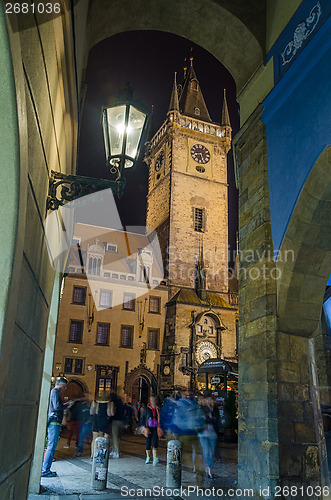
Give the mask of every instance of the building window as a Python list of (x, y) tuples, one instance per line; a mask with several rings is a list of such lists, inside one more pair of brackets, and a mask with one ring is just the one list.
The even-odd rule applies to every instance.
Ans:
[(149, 312), (152, 313), (160, 313), (160, 297), (155, 297), (151, 296), (149, 299)]
[(64, 367), (64, 373), (69, 374), (75, 374), (80, 375), (78, 374), (83, 374), (84, 362), (84, 358), (65, 358)]
[(196, 90), (198, 90), (198, 82), (196, 80), (192, 80), (191, 83), (191, 89)]
[(148, 347), (146, 347), (150, 350), (158, 350), (159, 346), (159, 330), (157, 329), (149, 329), (148, 332)]
[(101, 397), (109, 398), (111, 390), (116, 391), (117, 385), (118, 367), (111, 366), (107, 365), (96, 365), (96, 394)]
[(101, 259), (95, 258), (96, 257), (91, 257), (89, 258), (88, 269), (88, 273), (92, 275), (100, 275), (101, 265)]
[(222, 332), (221, 328), (217, 328), (217, 344), (221, 349), (222, 345)]
[(200, 115), (200, 110), (197, 106), (196, 108), (195, 106), (194, 111), (196, 115)]
[(194, 208), (194, 230), (198, 232), (203, 232), (205, 228), (205, 218), (204, 209), (198, 208)]
[(132, 348), (133, 334), (133, 326), (122, 326), (121, 329), (121, 342), (120, 346), (126, 348)]
[(209, 326), (208, 329), (210, 335), (213, 334), (213, 327), (211, 326)]
[(71, 320), (70, 326), (69, 341), (69, 342), (76, 343), (82, 343), (83, 323), (83, 321)]
[(198, 333), (202, 333), (202, 329), (203, 331), (202, 326), (203, 325), (198, 325), (197, 328)]
[(187, 367), (188, 365), (188, 353), (187, 351), (183, 349), (181, 353), (181, 366), (183, 367)]
[(97, 331), (96, 344), (99, 345), (109, 345), (109, 336), (110, 324), (108, 323), (98, 323), (97, 326)]
[(149, 283), (150, 275), (150, 268), (145, 266), (140, 266), (139, 269), (139, 280), (140, 282), (144, 282)]
[(112, 292), (108, 290), (100, 290), (100, 297), (99, 306), (108, 308), (111, 307), (112, 303)]
[(76, 304), (81, 305), (85, 305), (86, 295), (86, 288), (82, 287), (78, 287), (74, 286), (73, 295), (73, 303)]
[(83, 359), (81, 358), (77, 358), (75, 359), (74, 368), (74, 373), (77, 374), (82, 374), (83, 372)]
[(118, 253), (118, 245), (114, 243), (107, 243), (107, 247), (106, 248), (108, 252), (113, 253)]
[(123, 309), (128, 310), (134, 311), (135, 309), (135, 295), (130, 293), (124, 293), (123, 302)]

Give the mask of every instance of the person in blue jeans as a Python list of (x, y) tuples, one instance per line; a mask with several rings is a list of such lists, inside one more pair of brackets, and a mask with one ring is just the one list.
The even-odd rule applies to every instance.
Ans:
[(60, 394), (67, 386), (67, 380), (61, 377), (56, 382), (55, 386), (52, 390), (50, 396), (47, 427), (48, 443), (42, 467), (41, 477), (53, 477), (58, 476), (56, 472), (50, 470), (56, 449), (60, 433), (64, 410), (66, 405), (61, 400)]

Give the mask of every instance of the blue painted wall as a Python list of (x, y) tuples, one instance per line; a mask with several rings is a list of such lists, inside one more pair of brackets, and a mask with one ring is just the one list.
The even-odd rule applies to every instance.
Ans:
[[(264, 105), (263, 121), (266, 125), (269, 181), (272, 231), (274, 250), (278, 250), (281, 245), (289, 220), (301, 190), (314, 164), (325, 147), (331, 143), (331, 17), (326, 15), (326, 19), (316, 33), (311, 35), (311, 39), (296, 56), (288, 69), (265, 100)], [(292, 21), (290, 31), (285, 30), (282, 34), (283, 39), (288, 41), (293, 38)], [(275, 45), (281, 47), (285, 46), (278, 41)], [(317, 2), (311, 2), (311, 9)], [(307, 1), (304, 6), (307, 10)]]

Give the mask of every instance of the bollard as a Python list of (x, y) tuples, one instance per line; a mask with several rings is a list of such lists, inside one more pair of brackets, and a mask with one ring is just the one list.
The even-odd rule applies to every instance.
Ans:
[(173, 488), (179, 488), (181, 485), (181, 478), (182, 456), (182, 443), (177, 440), (169, 440), (167, 447), (167, 456), (166, 479), (166, 487)]
[(99, 490), (105, 490), (107, 483), (108, 464), (109, 454), (109, 439), (105, 437), (99, 437), (95, 439), (94, 448), (92, 468), (92, 472), (91, 485), (92, 489)]

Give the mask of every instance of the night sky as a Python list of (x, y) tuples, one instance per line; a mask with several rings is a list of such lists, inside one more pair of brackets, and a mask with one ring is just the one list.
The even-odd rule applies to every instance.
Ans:
[[(192, 56), (194, 66), (211, 118), (215, 122), (220, 123), (224, 88), (226, 88), (231, 123), (234, 135), (239, 128), (239, 120), (238, 105), (235, 99), (235, 83), (230, 74), (220, 62), (208, 52), (186, 39), (168, 33), (152, 31), (137, 31), (118, 34), (101, 42), (90, 51), (86, 75), (87, 88), (81, 125), (79, 149), (78, 174), (108, 179), (101, 121), (101, 107), (118, 94), (119, 89), (128, 82), (135, 90), (135, 98), (141, 101), (148, 110), (154, 105), (153, 123), (156, 131), (165, 119), (169, 106), (174, 76), (177, 71), (177, 82), (182, 84), (184, 60)], [(123, 226), (145, 225), (147, 188), (148, 184), (148, 170), (146, 164), (140, 160), (137, 164), (136, 169), (125, 172), (127, 182), (123, 197), (116, 201)], [(237, 190), (235, 189), (232, 159), (230, 152), (228, 164), (229, 202), (229, 236), (231, 248), (235, 248), (235, 235), (237, 228)], [(142, 148), (140, 159), (144, 152)]]

